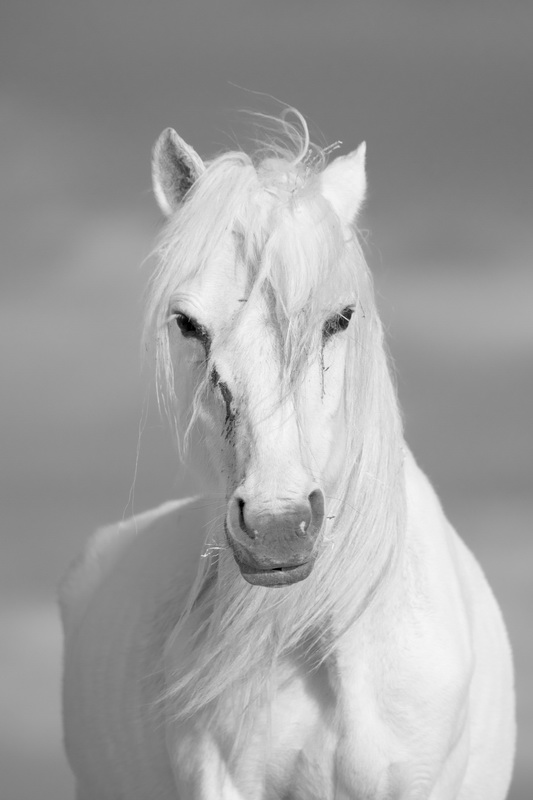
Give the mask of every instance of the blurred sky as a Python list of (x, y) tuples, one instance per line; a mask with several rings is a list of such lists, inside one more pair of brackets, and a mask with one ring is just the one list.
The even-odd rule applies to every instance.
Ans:
[[(155, 412), (149, 372), (141, 373), (139, 351), (143, 290), (149, 269), (141, 267), (161, 222), (150, 193), (150, 147), (161, 130), (171, 124), (205, 156), (229, 147), (243, 129), (235, 108), (273, 109), (271, 102), (235, 86), (268, 93), (301, 109), (322, 141), (343, 140), (343, 153), (367, 139), (370, 190), (364, 224), (369, 229), (368, 248), (396, 370), (409, 443), (436, 485), (450, 517), (480, 559), (503, 606), (517, 660), (521, 746), (512, 800), (529, 799), (533, 782), (533, 649), (530, 632), (532, 541), (533, 270), (532, 265), (533, 4), (528, 0), (449, 0), (445, 3), (416, 0), (218, 0), (46, 0), (4, 0), (0, 13), (0, 236), (2, 389), (0, 614), (3, 647), (0, 656), (0, 800), (65, 800), (73, 796), (72, 782), (61, 751), (59, 712), (60, 634), (54, 603), (55, 584), (89, 532), (100, 523), (155, 504), (193, 485), (179, 470), (165, 426)], [(131, 498), (140, 419), (146, 402), (150, 405), (141, 441), (135, 496)]]

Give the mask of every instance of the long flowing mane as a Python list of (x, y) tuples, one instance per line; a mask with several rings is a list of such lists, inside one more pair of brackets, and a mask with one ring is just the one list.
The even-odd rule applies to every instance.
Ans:
[[(202, 371), (193, 372), (193, 386), (176, 385), (169, 344), (169, 302), (183, 281), (201, 272), (230, 229), (237, 234), (242, 261), (248, 266), (250, 291), (263, 291), (274, 309), (284, 341), (284, 372), (288, 392), (297, 380), (309, 349), (321, 334), (324, 308), (345, 295), (358, 298), (345, 369), (344, 400), (348, 459), (334, 497), (328, 497), (328, 519), (314, 571), (306, 580), (287, 588), (273, 590), (244, 582), (225, 543), (222, 526), (214, 525), (208, 536), (209, 543), (183, 613), (171, 637), (184, 642), (185, 659), (171, 681), (165, 699), (175, 701), (176, 714), (184, 718), (199, 712), (223, 715), (225, 702), (247, 707), (268, 688), (269, 675), (284, 656), (299, 653), (316, 665), (332, 655), (337, 641), (375, 599), (383, 586), (394, 576), (406, 524), (402, 462), (403, 440), (400, 416), (384, 350), (382, 328), (376, 308), (371, 277), (354, 226), (348, 239), (336, 215), (318, 189), (330, 149), (310, 144), (306, 123), (298, 116), (299, 124), (269, 119), (270, 133), (251, 156), (242, 152), (226, 152), (212, 160), (162, 234), (157, 250), (158, 264), (151, 283), (145, 336), (156, 343), (157, 374), (161, 395), (181, 437), (194, 423), (202, 391), (207, 391)], [(193, 408), (188, 417), (175, 410)]]

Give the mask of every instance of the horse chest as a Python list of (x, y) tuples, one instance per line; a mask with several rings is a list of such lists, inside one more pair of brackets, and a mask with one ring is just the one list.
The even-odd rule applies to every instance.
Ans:
[[(193, 726), (186, 733), (182, 727), (171, 735), (170, 749), (172, 753), (179, 796), (193, 796), (201, 788), (198, 796), (257, 800), (320, 800), (374, 798), (385, 796), (389, 782), (389, 762), (375, 756), (375, 741), (368, 741), (362, 734), (355, 742), (348, 736), (326, 666), (311, 673), (299, 669), (288, 679), (282, 675), (271, 700), (258, 709), (249, 723), (235, 759), (231, 762), (227, 755), (238, 734), (240, 723), (238, 714), (232, 715), (229, 702), (227, 714), (221, 715), (224, 721), (201, 732)], [(372, 716), (372, 708), (361, 708), (361, 726), (366, 727), (365, 717)]]
[(387, 798), (397, 778), (394, 765), (395, 751), (394, 741), (387, 741), (386, 722), (381, 718), (372, 683), (366, 680), (365, 670), (354, 669), (351, 676), (360, 693), (359, 700), (351, 705), (351, 715), (346, 714), (345, 698), (338, 695), (338, 687), (332, 687), (327, 667), (323, 666), (316, 672), (300, 676), (286, 688), (281, 688), (272, 705), (270, 712), (272, 731), (272, 752), (266, 775), (266, 796), (271, 800), (355, 800)]
[(334, 722), (335, 710), (334, 700), (325, 667), (315, 673), (298, 675), (288, 685), (280, 687), (268, 712), (267, 732), (271, 741), (271, 753), (267, 765), (265, 779), (268, 797), (281, 798), (321, 800), (331, 796), (334, 783), (335, 756), (338, 740)]
[[(334, 729), (334, 707), (325, 668), (311, 675), (300, 672), (282, 680), (273, 691), (270, 700), (259, 707), (245, 720), (243, 731), (238, 702), (233, 706), (231, 698), (227, 698), (217, 723), (207, 726), (181, 726), (169, 731), (169, 746), (180, 796), (192, 796), (201, 787), (199, 795), (203, 797), (244, 798), (267, 800), (325, 800), (333, 796), (335, 754), (337, 739)], [(232, 758), (229, 754), (235, 741), (239, 742)]]

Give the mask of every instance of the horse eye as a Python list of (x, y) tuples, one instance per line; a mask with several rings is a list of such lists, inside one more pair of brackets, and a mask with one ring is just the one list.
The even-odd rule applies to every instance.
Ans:
[(353, 314), (353, 308), (347, 307), (340, 312), (327, 319), (323, 328), (323, 338), (324, 342), (337, 333), (344, 330), (348, 327), (350, 320)]
[(202, 341), (206, 341), (208, 335), (204, 327), (186, 315), (180, 312), (176, 313), (176, 323), (184, 338), (194, 338)]

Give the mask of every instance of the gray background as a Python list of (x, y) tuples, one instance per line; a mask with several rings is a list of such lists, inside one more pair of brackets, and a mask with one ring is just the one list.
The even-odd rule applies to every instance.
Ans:
[[(532, 151), (533, 6), (529, 0), (484, 1), (355, 0), (219, 0), (90, 0), (3, 0), (0, 24), (1, 379), (0, 738), (0, 800), (67, 800), (74, 788), (61, 750), (59, 701), (60, 635), (54, 600), (55, 583), (89, 532), (100, 523), (121, 517), (125, 508), (139, 510), (186, 490), (191, 481), (180, 474), (165, 425), (157, 419), (148, 369), (141, 373), (139, 351), (143, 288), (150, 268), (142, 266), (160, 222), (150, 195), (149, 148), (162, 128), (171, 124), (205, 156), (228, 146), (241, 123), (228, 109), (261, 106), (261, 99), (231, 85), (267, 92), (299, 108), (329, 142), (342, 138), (344, 152), (367, 139), (370, 193), (364, 224), (369, 228), (369, 252), (396, 370), (409, 443), (436, 485), (449, 516), (478, 555), (503, 606), (516, 656), (520, 742), (512, 800), (528, 800), (533, 782), (533, 718), (531, 621), (532, 411), (533, 388)], [(142, 436), (134, 499), (130, 498), (142, 408), (148, 402), (148, 416)]]

